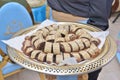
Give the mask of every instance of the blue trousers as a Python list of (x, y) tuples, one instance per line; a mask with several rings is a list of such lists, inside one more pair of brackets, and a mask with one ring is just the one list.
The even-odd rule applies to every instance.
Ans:
[(57, 80), (78, 80), (77, 77), (77, 75), (71, 75), (67, 76), (57, 76)]

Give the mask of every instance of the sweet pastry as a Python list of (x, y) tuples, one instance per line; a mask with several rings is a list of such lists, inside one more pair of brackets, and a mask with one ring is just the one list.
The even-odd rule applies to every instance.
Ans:
[(78, 52), (79, 48), (79, 47), (75, 41), (70, 41), (72, 42), (68, 42), (71, 47), (71, 51), (74, 52)]
[(64, 52), (62, 53), (67, 52), (71, 52), (72, 50), (69, 44), (65, 42), (61, 43), (60, 44), (60, 48), (61, 52)]
[(72, 56), (68, 53), (63, 53), (63, 58), (64, 60), (70, 58)]
[(86, 34), (86, 31), (84, 29), (80, 28), (78, 28), (75, 32), (76, 35), (81, 36), (82, 34)]
[(65, 41), (67, 42), (75, 40), (77, 37), (75, 34), (69, 34), (65, 36)]
[(60, 44), (58, 43), (53, 43), (53, 54), (60, 54), (61, 53), (60, 48)]
[(46, 60), (46, 54), (43, 52), (42, 52), (38, 55), (37, 59), (38, 61), (45, 62)]
[(45, 40), (41, 38), (37, 39), (34, 43), (35, 44), (33, 44), (35, 49), (39, 49), (40, 44), (43, 42), (45, 42)]
[(50, 42), (45, 42), (44, 52), (47, 53), (51, 53), (52, 52), (52, 48), (53, 44)]
[(50, 64), (51, 63), (53, 63), (53, 58), (54, 54), (50, 53), (49, 52), (46, 56), (46, 62)]
[(48, 35), (46, 38), (47, 41), (50, 42), (54, 42), (55, 38), (55, 35)]
[(79, 47), (79, 50), (83, 50), (85, 47), (81, 39), (76, 39), (75, 41)]
[(86, 52), (88, 51), (80, 51), (79, 53), (82, 57), (85, 61), (86, 60), (90, 59), (90, 57), (89, 53)]
[(31, 45), (31, 41), (29, 40), (25, 40), (23, 43), (24, 46), (22, 48), (23, 52), (26, 51), (27, 47), (30, 47)]
[(31, 52), (30, 58), (35, 59), (37, 59), (37, 56), (42, 52), (39, 50), (35, 50)]
[(96, 57), (96, 53), (95, 52), (92, 48), (88, 48), (86, 51), (88, 52), (86, 53), (90, 53), (89, 54), (92, 58)]
[(60, 38), (56, 38), (55, 41), (56, 43), (65, 42), (65, 38), (59, 37)]
[(85, 38), (81, 38), (81, 39), (83, 43), (85, 48), (91, 47), (90, 46), (90, 41), (89, 40)]
[(100, 40), (97, 38), (91, 38), (90, 41), (91, 42), (95, 44), (97, 47), (100, 43)]
[(24, 52), (26, 55), (30, 56), (32, 51), (34, 50), (34, 48), (30, 46), (29, 48), (28, 46)]
[(42, 28), (44, 38), (45, 37), (48, 35), (49, 31), (46, 27), (44, 28)]
[(47, 26), (41, 29), (39, 29), (34, 33), (30, 36), (26, 36), (24, 41), (23, 42), (22, 50), (26, 56), (27, 55), (30, 59), (36, 60), (40, 62), (44, 62), (49, 64), (53, 63), (58, 64), (65, 60), (66, 59), (73, 57), (75, 58), (77, 62), (82, 62), (80, 61), (87, 60), (93, 58), (95, 58), (100, 52), (100, 48), (99, 50), (98, 45), (102, 42), (99, 39), (92, 36), (84, 29), (79, 27), (78, 25), (72, 24), (62, 24), (58, 25), (54, 24), (54, 25)]
[(63, 60), (63, 56), (61, 55), (56, 55), (56, 63), (58, 64), (62, 62)]

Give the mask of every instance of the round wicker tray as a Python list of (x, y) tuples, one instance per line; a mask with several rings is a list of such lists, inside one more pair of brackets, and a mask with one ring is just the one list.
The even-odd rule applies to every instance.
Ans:
[[(32, 70), (43, 73), (55, 75), (74, 75), (88, 73), (96, 70), (99, 69), (105, 65), (110, 62), (115, 55), (116, 51), (117, 48), (115, 43), (111, 37), (109, 36), (108, 36), (102, 49), (101, 54), (97, 56), (97, 57), (93, 59), (88, 61), (81, 64), (78, 64), (66, 66), (57, 66), (45, 64), (43, 64), (39, 62), (32, 60), (26, 56), (22, 53), (8, 46), (7, 49), (8, 49), (8, 53), (10, 57), (13, 61), (26, 68)], [(85, 28), (91, 31), (99, 31), (101, 30), (97, 28), (89, 25), (80, 24), (78, 23), (64, 22), (60, 22), (57, 24), (75, 24), (83, 28)], [(29, 28), (19, 32), (14, 35), (15, 36), (21, 35), (26, 33), (36, 28), (36, 26)]]

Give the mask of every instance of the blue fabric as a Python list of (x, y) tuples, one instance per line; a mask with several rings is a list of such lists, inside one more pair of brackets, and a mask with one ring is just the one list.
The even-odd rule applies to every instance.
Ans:
[(120, 63), (120, 52), (117, 52), (116, 56), (119, 63)]
[(57, 76), (57, 80), (78, 80), (78, 76), (76, 75), (71, 75), (67, 76)]
[(33, 18), (34, 16), (34, 21), (35, 23), (39, 23), (43, 22), (46, 18), (46, 3), (45, 5), (33, 8), (32, 7)]
[(13, 72), (16, 70), (23, 68), (22, 66), (15, 64), (11, 63), (7, 63), (2, 69), (2, 71), (3, 75)]
[(25, 28), (29, 27), (33, 25), (32, 20), (30, 16), (25, 7), (18, 3), (14, 2), (10, 2), (4, 5), (0, 8), (0, 47), (5, 53), (7, 53), (6, 49), (6, 45), (5, 44), (1, 42), (1, 40), (6, 40), (10, 38), (14, 33), (24, 28)]

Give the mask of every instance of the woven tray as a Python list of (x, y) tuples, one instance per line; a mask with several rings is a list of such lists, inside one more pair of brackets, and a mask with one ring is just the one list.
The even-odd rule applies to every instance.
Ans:
[[(91, 72), (96, 70), (102, 67), (111, 61), (115, 55), (117, 47), (116, 49), (116, 45), (112, 38), (109, 36), (108, 36), (103, 47), (101, 52), (97, 57), (82, 64), (78, 64), (67, 66), (58, 66), (43, 64), (39, 62), (32, 60), (26, 56), (22, 53), (8, 46), (7, 49), (8, 49), (8, 53), (10, 57), (13, 61), (26, 68), (32, 70), (39, 72), (46, 73), (46, 74), (59, 75), (71, 75), (82, 74)], [(81, 27), (82, 28), (89, 29), (87, 30), (94, 31), (99, 31), (101, 30), (97, 28), (89, 25), (80, 24), (78, 23), (64, 22), (60, 22), (57, 24), (75, 24)], [(21, 35), (26, 33), (36, 28), (36, 26), (29, 28), (19, 32), (14, 35), (15, 36)]]

